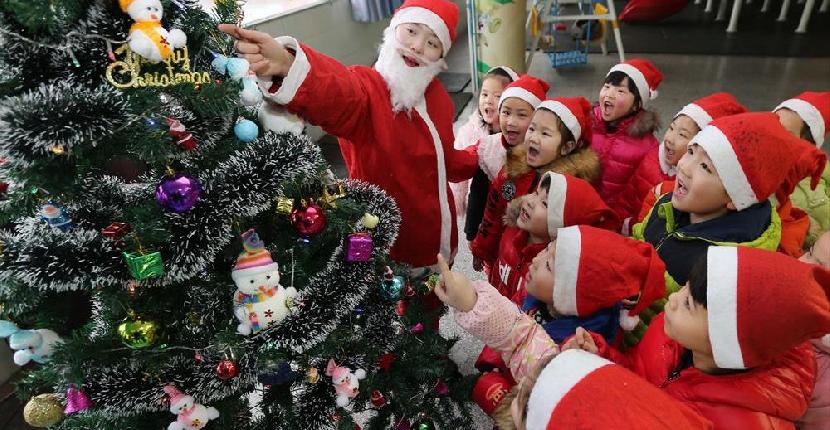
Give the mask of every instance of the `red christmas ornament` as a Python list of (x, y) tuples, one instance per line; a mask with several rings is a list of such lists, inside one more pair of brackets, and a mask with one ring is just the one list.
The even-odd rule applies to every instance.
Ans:
[(391, 367), (396, 358), (395, 354), (391, 353), (386, 353), (379, 357), (378, 362), (378, 368), (388, 371)]
[(114, 222), (107, 227), (102, 230), (102, 235), (110, 239), (115, 240), (119, 240), (123, 237), (130, 232), (130, 227), (128, 223), (118, 222)]
[(337, 412), (335, 412), (329, 417), (330, 421), (334, 423), (338, 423), (342, 418), (340, 414)]
[(448, 395), (449, 391), (449, 388), (447, 384), (441, 379), (439, 379), (433, 389), (433, 393), (437, 396), (442, 397)]
[(325, 228), (326, 222), (326, 216), (324, 210), (318, 205), (313, 202), (302, 207), (293, 209), (291, 213), (291, 222), (300, 234), (304, 236), (310, 236), (319, 233)]
[(237, 376), (238, 372), (238, 368), (236, 363), (232, 360), (228, 359), (225, 359), (220, 361), (215, 370), (218, 378), (222, 380), (228, 380), (233, 378)]
[(9, 185), (8, 183), (4, 182), (0, 182), (0, 194), (6, 193), (8, 189)]
[(407, 302), (404, 300), (399, 300), (396, 304), (396, 314), (399, 316), (403, 316), (406, 314), (407, 308)]
[(371, 402), (375, 408), (381, 408), (386, 405), (387, 401), (385, 397), (379, 390), (376, 389), (372, 391), (371, 398)]
[(355, 424), (354, 429), (355, 430), (362, 430), (361, 426), (357, 424)]
[(398, 422), (396, 423), (395, 430), (411, 430), (411, 425), (407, 419), (403, 418)]

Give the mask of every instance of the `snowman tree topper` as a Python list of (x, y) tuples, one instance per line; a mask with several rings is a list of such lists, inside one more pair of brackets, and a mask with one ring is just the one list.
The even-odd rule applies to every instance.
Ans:
[(122, 11), (130, 15), (134, 22), (130, 29), (128, 39), (129, 46), (132, 51), (151, 62), (156, 63), (166, 60), (171, 54), (172, 50), (184, 47), (187, 41), (185, 33), (178, 29), (167, 30), (162, 27), (161, 22), (163, 10), (160, 0), (118, 0)]

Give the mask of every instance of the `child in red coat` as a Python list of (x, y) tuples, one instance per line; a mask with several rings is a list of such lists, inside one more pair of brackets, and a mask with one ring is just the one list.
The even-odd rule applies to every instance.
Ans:
[[(503, 219), (507, 204), (515, 198), (534, 191), (543, 173), (550, 171), (575, 176), (590, 182), (599, 174), (599, 159), (587, 146), (589, 130), (590, 104), (585, 98), (575, 98), (557, 98), (542, 102), (536, 110), (527, 131), (524, 143), (507, 154), (504, 166), (491, 184), (484, 216), (477, 235), (471, 244), (471, 249), (474, 259), (474, 268), (479, 271), (483, 261), (492, 265), (497, 258), (499, 246), (504, 228)], [(478, 154), (481, 160), (481, 149)]]
[(664, 312), (654, 319), (640, 344), (623, 354), (608, 345), (603, 338), (578, 329), (574, 338), (566, 342), (562, 349), (579, 348), (599, 354), (625, 366), (688, 405), (713, 422), (716, 429), (795, 429), (794, 422), (806, 412), (815, 381), (816, 365), (811, 345), (807, 342), (830, 331), (830, 270), (806, 264), (779, 253), (743, 247), (710, 247), (706, 255), (696, 265), (686, 286), (670, 296)]

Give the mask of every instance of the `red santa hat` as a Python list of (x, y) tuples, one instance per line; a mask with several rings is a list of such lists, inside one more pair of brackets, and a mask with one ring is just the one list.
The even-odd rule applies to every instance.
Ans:
[(423, 24), (430, 28), (436, 35), (441, 42), (444, 56), (447, 54), (452, 44), (456, 38), (456, 33), (455, 29), (458, 22), (458, 7), (455, 3), (445, 0), (405, 0), (401, 6), (397, 9), (390, 22), (389, 28), (395, 29), (399, 24), (410, 23)]
[(525, 424), (526, 429), (602, 429), (633, 430), (650, 429), (693, 430), (712, 429), (711, 423), (684, 404), (630, 371), (599, 356), (577, 349), (572, 349), (563, 352), (556, 357), (542, 370), (529, 396)]
[(633, 81), (642, 101), (643, 107), (649, 101), (657, 98), (658, 93), (657, 89), (664, 77), (661, 71), (654, 66), (651, 62), (645, 59), (632, 59), (613, 66), (610, 70), (608, 74), (617, 71), (624, 73)]
[(826, 157), (817, 147), (790, 134), (780, 123), (776, 114), (752, 112), (715, 119), (689, 142), (704, 149), (711, 160), (729, 197), (737, 210), (742, 210), (756, 203), (766, 200), (774, 193), (781, 203), (786, 201), (797, 183), (806, 176), (812, 176), (814, 188), (824, 168)]
[(584, 97), (557, 97), (552, 99), (546, 100), (540, 103), (537, 109), (546, 109), (552, 112), (558, 116), (574, 137), (577, 142), (582, 138), (589, 141), (590, 138), (592, 107), (591, 103)]
[(674, 117), (675, 118), (681, 115), (685, 115), (692, 119), (701, 130), (714, 120), (721, 117), (747, 112), (747, 108), (740, 104), (730, 93), (720, 92), (705, 96), (683, 107)]
[(509, 77), (510, 81), (513, 82), (519, 79), (519, 75), (515, 70), (508, 66), (496, 66), (489, 69), (487, 73), (489, 74), (495, 72), (499, 71), (505, 74)]
[(588, 316), (602, 309), (613, 306), (621, 301), (633, 298), (636, 302), (622, 313), (627, 319), (620, 318), (624, 328), (631, 330), (638, 320), (633, 317), (665, 295), (664, 264), (650, 244), (627, 238), (613, 232), (585, 225), (558, 229), (556, 244), (553, 297), (553, 305), (558, 312), (564, 315)]
[(512, 385), (510, 380), (506, 376), (499, 372), (485, 372), (477, 380), (472, 392), (472, 400), (490, 417), (510, 390)]
[(709, 247), (707, 254), (707, 297), (708, 329), (714, 361), (720, 369), (745, 369), (765, 364), (786, 351), (808, 340), (820, 337), (830, 331), (830, 271), (817, 265), (806, 264), (779, 253), (744, 247)]
[(520, 77), (506, 87), (501, 96), (499, 102), (499, 110), (506, 99), (514, 97), (529, 103), (535, 110), (545, 98), (550, 86), (547, 82), (538, 78), (525, 74)]
[(787, 100), (778, 105), (774, 110), (774, 112), (780, 109), (785, 108), (789, 109), (798, 114), (807, 125), (809, 129), (814, 141), (818, 147), (821, 147), (830, 122), (830, 92), (805, 92), (795, 97)]
[(550, 237), (556, 237), (557, 230), (564, 227), (578, 225), (589, 225), (619, 232), (620, 222), (617, 216), (604, 202), (590, 183), (578, 178), (553, 172), (547, 172), (541, 182), (549, 179), (550, 183), (547, 198), (547, 224)]

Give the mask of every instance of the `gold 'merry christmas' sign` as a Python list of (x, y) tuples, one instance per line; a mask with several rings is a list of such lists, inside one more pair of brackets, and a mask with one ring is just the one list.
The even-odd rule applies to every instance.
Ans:
[(186, 83), (193, 84), (202, 84), (210, 82), (210, 77), (208, 71), (191, 71), (189, 55), (187, 46), (173, 51), (169, 57), (163, 62), (166, 66), (166, 71), (145, 72), (142, 76), (141, 65), (148, 63), (145, 59), (132, 51), (126, 43), (115, 50), (116, 58), (120, 58), (123, 54), (123, 59), (115, 61), (108, 66), (106, 73), (107, 80), (114, 86), (118, 88), (143, 87), (167, 87)]

